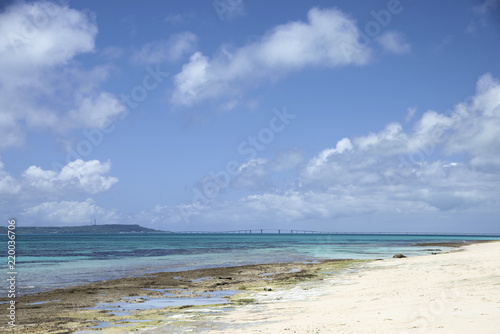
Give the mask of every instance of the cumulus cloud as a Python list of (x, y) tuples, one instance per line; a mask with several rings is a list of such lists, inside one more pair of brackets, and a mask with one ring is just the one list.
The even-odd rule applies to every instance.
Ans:
[(9, 195), (16, 194), (20, 193), (22, 187), (21, 186), (19, 182), (10, 175), (4, 170), (4, 165), (0, 160), (0, 196), (5, 195)]
[(114, 95), (107, 92), (101, 92), (96, 95), (89, 95), (83, 96), (75, 101), (78, 104), (75, 109), (69, 111), (68, 120), (70, 123), (67, 127), (72, 127), (75, 125), (82, 126), (85, 128), (103, 128), (109, 125), (110, 120), (115, 119), (125, 111), (125, 107), (120, 103), (118, 103)]
[(227, 47), (222, 48), (220, 53), (211, 58), (197, 52), (191, 56), (189, 62), (184, 65), (181, 72), (174, 77), (175, 88), (171, 100), (174, 104), (186, 106), (190, 106), (207, 99), (238, 95), (245, 86), (265, 79), (276, 80), (291, 72), (300, 70), (306, 67), (333, 68), (350, 65), (363, 65), (369, 61), (371, 50), (360, 43), (358, 30), (354, 21), (338, 9), (323, 9), (313, 8), (308, 13), (308, 22), (297, 21), (277, 26), (256, 41), (235, 49)]
[(461, 103), (456, 106), (451, 118), (448, 122), (452, 124), (452, 132), (446, 140), (445, 145), (446, 152), (450, 154), (457, 153), (469, 153), (471, 157), (470, 163), (478, 166), (485, 165), (500, 167), (498, 158), (500, 155), (500, 138), (498, 135), (500, 132), (500, 82), (489, 73), (484, 75), (478, 80), (476, 94), (470, 102), (466, 103)]
[(99, 207), (93, 199), (89, 198), (82, 202), (76, 201), (58, 201), (45, 202), (29, 208), (23, 211), (23, 215), (26, 220), (32, 220), (36, 221), (38, 225), (49, 225), (53, 226), (62, 225), (81, 225), (88, 224), (90, 219), (97, 219), (99, 222), (112, 223), (116, 220), (120, 219), (120, 215), (114, 210), (110, 210)]
[(6, 8), (4, 12), (0, 14), (0, 68), (2, 76), (11, 75), (17, 77), (19, 73), (27, 74), (34, 70), (67, 62), (79, 53), (91, 52), (94, 48), (94, 40), (97, 33), (97, 27), (92, 17), (76, 10), (71, 9), (65, 6), (60, 6), (50, 2), (42, 1), (30, 3), (16, 3)]
[(11, 176), (5, 169), (0, 160), (0, 206), (5, 213), (23, 215), (23, 224), (43, 225), (48, 224), (56, 225), (65, 224), (80, 224), (87, 223), (91, 217), (109, 222), (120, 217), (116, 211), (104, 209), (97, 206), (94, 200), (89, 198), (85, 202), (75, 201), (58, 201), (62, 198), (74, 197), (78, 198), (85, 196), (106, 192), (118, 182), (118, 178), (105, 175), (110, 172), (111, 166), (110, 161), (102, 162), (95, 160), (88, 161), (76, 160), (69, 163), (60, 170), (47, 170), (35, 165), (30, 166), (18, 177)]
[(280, 152), (272, 159), (259, 158), (251, 159), (238, 167), (238, 174), (231, 183), (234, 188), (247, 188), (259, 190), (267, 190), (271, 188), (275, 188), (280, 180), (273, 180), (273, 176), (283, 171), (295, 169), (303, 160), (303, 154), (299, 150), (293, 149), (294, 150)]
[(151, 64), (158, 64), (166, 61), (170, 62), (179, 60), (185, 55), (194, 51), (198, 39), (196, 35), (187, 31), (180, 33), (171, 35), (169, 39), (157, 41), (145, 44), (141, 49), (134, 54), (132, 58), (134, 62), (142, 65)]
[(355, 193), (340, 189), (336, 192), (300, 191), (288, 191), (280, 193), (266, 193), (247, 196), (235, 201), (221, 201), (206, 205), (194, 204), (174, 206), (165, 206), (157, 205), (154, 209), (141, 212), (134, 220), (148, 221), (153, 226), (174, 231), (189, 230), (190, 225), (209, 230), (231, 230), (255, 228), (303, 228), (309, 225), (316, 229), (321, 226), (320, 230), (335, 230), (338, 226), (332, 226), (333, 222), (340, 219), (356, 216), (390, 214), (394, 215), (411, 213), (418, 214), (435, 213), (439, 210), (424, 202), (411, 199), (379, 197), (369, 194)]
[[(410, 131), (405, 131), (399, 123), (390, 123), (382, 131), (354, 138), (350, 141), (342, 139), (335, 148), (323, 150), (307, 164), (301, 174), (302, 185), (306, 188), (327, 190), (348, 187), (369, 191), (385, 197), (400, 198), (426, 203), (440, 210), (464, 208), (480, 203), (499, 202), (494, 185), (498, 180), (500, 140), (496, 134), (500, 133), (500, 83), (487, 73), (478, 80), (476, 94), (470, 102), (457, 104), (449, 114), (443, 114), (430, 110), (423, 114)], [(462, 162), (450, 161), (446, 158), (458, 153), (463, 154), (467, 157)], [(340, 151), (342, 147), (350, 148)]]
[[(449, 112), (443, 113), (431, 110), (425, 112), (406, 129), (400, 123), (390, 123), (379, 131), (361, 136), (341, 139), (331, 147), (323, 149), (310, 159), (304, 162), (301, 155), (294, 151), (289, 152), (279, 159), (254, 158), (241, 165), (233, 185), (259, 191), (259, 193), (231, 201), (200, 201), (178, 206), (158, 206), (153, 210), (141, 214), (154, 220), (157, 227), (165, 224), (175, 231), (175, 226), (206, 225), (208, 229), (233, 229), (270, 226), (277, 228), (283, 226), (300, 228), (309, 223), (321, 225), (323, 230), (336, 230), (328, 225), (339, 220), (349, 221), (350, 217), (366, 216), (371, 220), (379, 220), (381, 227), (386, 219), (395, 219), (402, 222), (413, 218), (411, 226), (420, 231), (431, 231), (440, 228), (433, 225), (429, 217), (450, 222), (457, 221), (465, 217), (494, 217), (500, 206), (498, 187), (500, 176), (500, 94), (500, 83), (488, 73), (478, 79), (476, 92), (473, 97), (454, 106)], [(278, 166), (287, 166), (296, 172), (292, 181), (278, 186), (271, 175), (282, 168)], [(397, 225), (390, 225), (389, 230), (398, 230)], [(289, 162), (281, 164), (280, 160)]]
[(111, 94), (101, 90), (100, 86), (107, 78), (111, 69), (106, 67), (96, 67), (90, 70), (83, 69), (72, 60), (78, 54), (94, 52), (94, 44), (98, 29), (92, 15), (46, 1), (28, 3), (17, 2), (7, 7), (0, 15), (0, 100), (5, 101), (0, 112), (0, 148), (23, 145), (27, 131), (45, 129), (60, 133), (71, 129), (85, 127), (101, 127), (125, 112), (125, 107)]
[(59, 171), (49, 170), (45, 170), (40, 167), (33, 165), (29, 167), (24, 171), (19, 179), (17, 179), (10, 175), (4, 170), (3, 164), (0, 160), (0, 196), (5, 195), (16, 194), (20, 196), (25, 196), (29, 195), (34, 198), (45, 197), (63, 197), (72, 194), (95, 194), (107, 191), (118, 182), (118, 178), (110, 176), (104, 176), (111, 170), (111, 162), (109, 161), (102, 163), (97, 160), (84, 161), (79, 159), (69, 163)]
[(306, 168), (307, 172), (312, 174), (316, 172), (316, 170), (327, 162), (330, 157), (336, 154), (341, 154), (345, 151), (352, 150), (352, 146), (351, 142), (348, 138), (344, 138), (338, 142), (335, 148), (329, 148), (324, 150), (317, 156), (312, 159), (308, 164)]
[(22, 175), (23, 180), (25, 187), (34, 189), (40, 193), (57, 194), (76, 192), (80, 192), (94, 194), (109, 190), (112, 186), (118, 182), (117, 177), (103, 176), (110, 171), (111, 167), (110, 161), (103, 163), (97, 160), (85, 161), (78, 159), (63, 167), (60, 172), (49, 170), (44, 170), (37, 166), (30, 166)]

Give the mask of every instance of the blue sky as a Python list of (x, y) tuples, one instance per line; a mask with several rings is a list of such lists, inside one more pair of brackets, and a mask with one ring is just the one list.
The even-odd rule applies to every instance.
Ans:
[(499, 232), (500, 134), (500, 6), (499, 0), (469, 1), (296, 1), (292, 2), (228, 0), (183, 1), (104, 1), (12, 1), (0, 7), (0, 208), (5, 220), (15, 216), (22, 225), (83, 225), (96, 218), (99, 223), (133, 223), (164, 230), (221, 230), (272, 228), (335, 231)]

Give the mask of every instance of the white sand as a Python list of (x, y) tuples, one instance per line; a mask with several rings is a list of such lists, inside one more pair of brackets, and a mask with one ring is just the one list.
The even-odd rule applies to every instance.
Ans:
[(214, 330), (210, 333), (378, 333), (454, 333), (500, 334), (500, 242), (469, 245), (464, 251), (435, 255), (370, 262), (358, 272), (351, 272), (322, 282), (307, 290), (300, 286), (290, 291), (273, 291), (254, 295), (261, 304), (245, 306), (221, 317), (215, 315), (213, 321), (227, 323), (225, 330)]

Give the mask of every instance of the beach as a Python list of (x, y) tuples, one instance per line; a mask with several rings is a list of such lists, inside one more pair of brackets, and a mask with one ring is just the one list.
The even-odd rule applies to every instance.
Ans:
[[(110, 280), (23, 296), (17, 299), (17, 325), (10, 328), (1, 323), (2, 331), (17, 333), (185, 333), (189, 332), (234, 333), (500, 333), (500, 242), (486, 242), (456, 248), (451, 252), (413, 257), (378, 260), (331, 260), (296, 263), (280, 263), (201, 269), (177, 272), (167, 272)], [(439, 252), (440, 244), (428, 243), (429, 251)]]
[(187, 334), (450, 333), (500, 333), (500, 0), (427, 1), (407, 0), (362, 1), (138, 0), (0, 0), (0, 251), (3, 255), (0, 283), (0, 334)]
[[(346, 273), (340, 277), (332, 278), (322, 283), (317, 289), (324, 289), (322, 295), (316, 298), (297, 301), (272, 300), (272, 292), (268, 293), (268, 297), (259, 306), (247, 306), (224, 316), (222, 321), (229, 325), (225, 330), (214, 330), (209, 333), (455, 333), (500, 334), (500, 242), (469, 245), (461, 251), (444, 254), (369, 262), (356, 273)], [(251, 326), (239, 327), (243, 324), (256, 324)]]

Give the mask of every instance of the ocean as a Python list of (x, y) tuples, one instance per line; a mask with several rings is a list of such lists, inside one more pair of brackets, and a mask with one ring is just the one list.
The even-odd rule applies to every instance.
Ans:
[[(295, 262), (314, 261), (322, 259), (376, 259), (391, 258), (394, 254), (401, 253), (407, 256), (416, 256), (430, 253), (429, 248), (445, 251), (451, 249), (444, 247), (414, 247), (414, 243), (431, 242), (460, 242), (470, 240), (498, 240), (499, 237), (476, 236), (396, 235), (294, 234), (159, 234), (36, 234), (16, 235), (16, 251), (17, 295), (45, 291), (102, 280), (134, 276), (163, 271), (179, 271), (203, 268), (279, 262)], [(2, 296), (7, 296), (7, 284), (1, 284), (0, 291)], [(1, 245), (7, 255), (7, 238), (3, 238)], [(2, 275), (6, 278), (8, 270), (5, 264)]]

